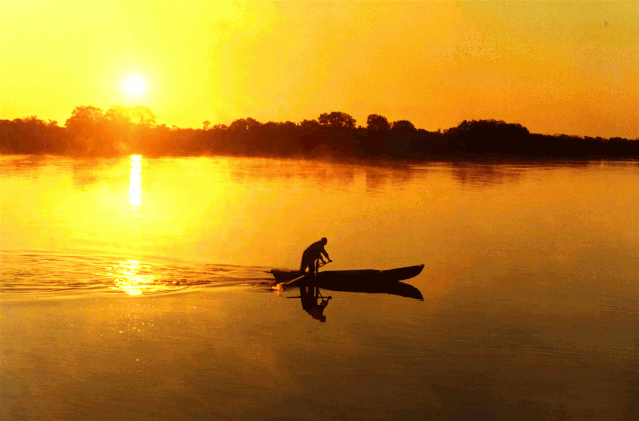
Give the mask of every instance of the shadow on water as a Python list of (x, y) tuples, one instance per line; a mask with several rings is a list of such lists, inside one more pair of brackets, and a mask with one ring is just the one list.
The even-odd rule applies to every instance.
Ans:
[(467, 163), (453, 163), (451, 166), (452, 175), (457, 181), (463, 184), (468, 184), (472, 186), (483, 185), (490, 185), (508, 182), (518, 181), (522, 175), (523, 169), (499, 165)]
[(337, 282), (323, 282), (320, 286), (324, 289), (332, 291), (355, 292), (361, 293), (384, 294), (396, 295), (401, 297), (417, 299), (418, 300), (423, 301), (423, 296), (417, 288), (411, 285), (402, 282), (398, 282), (390, 285), (382, 285), (372, 283), (368, 285), (364, 284), (348, 285), (350, 284), (341, 284)]
[(298, 288), (300, 295), (286, 298), (301, 300), (302, 308), (314, 318), (322, 322), (326, 322), (326, 317), (324, 311), (332, 297), (322, 293), (322, 289), (329, 291), (340, 292), (348, 292), (378, 294), (386, 294), (415, 299), (423, 301), (423, 296), (419, 289), (411, 285), (401, 282), (384, 285), (373, 282), (366, 283), (364, 278), (363, 282), (359, 282), (355, 284), (341, 283), (337, 281), (307, 282), (285, 288)]
[(319, 287), (312, 285), (298, 285), (300, 295), (296, 297), (286, 297), (289, 298), (300, 298), (303, 309), (310, 315), (321, 322), (325, 322), (327, 317), (323, 314), (332, 296), (324, 297)]
[(549, 171), (561, 169), (568, 169), (573, 168), (580, 169), (593, 165), (592, 161), (509, 161), (505, 160), (493, 162), (487, 161), (454, 161), (449, 164), (452, 177), (461, 184), (470, 187), (486, 187), (500, 184), (511, 183), (521, 181), (528, 171), (532, 169)]
[(358, 181), (359, 176), (364, 177), (368, 193), (374, 193), (389, 183), (400, 185), (411, 180), (416, 173), (423, 174), (423, 168), (418, 170), (409, 163), (398, 161), (350, 161), (344, 162), (327, 160), (252, 158), (235, 158), (224, 161), (231, 177), (235, 182), (244, 183), (261, 179), (266, 180), (302, 180), (322, 186), (330, 185), (334, 188), (341, 189), (351, 186)]
[(23, 177), (37, 178), (39, 170), (48, 162), (47, 156), (37, 155), (0, 155), (0, 176), (14, 176), (19, 175)]

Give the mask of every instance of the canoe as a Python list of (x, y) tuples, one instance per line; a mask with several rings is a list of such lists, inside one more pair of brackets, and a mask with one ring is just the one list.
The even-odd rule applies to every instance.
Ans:
[(425, 265), (417, 265), (408, 267), (386, 270), (358, 270), (336, 271), (322, 271), (315, 277), (309, 274), (305, 276), (299, 271), (273, 269), (270, 272), (275, 278), (278, 283), (296, 280), (288, 286), (298, 286), (303, 287), (308, 285), (317, 286), (326, 290), (337, 291), (372, 293), (382, 293), (423, 300), (421, 292), (413, 286), (400, 281), (419, 275), (423, 269)]
[[(294, 283), (312, 283), (321, 286), (324, 284), (339, 284), (343, 286), (349, 284), (382, 285), (394, 283), (414, 277), (421, 273), (424, 267), (424, 264), (420, 265), (406, 267), (387, 270), (375, 270), (371, 269), (365, 270), (320, 271), (316, 277), (308, 274)], [(301, 271), (287, 270), (280, 270), (274, 269), (270, 271), (278, 283), (290, 281), (303, 275)]]

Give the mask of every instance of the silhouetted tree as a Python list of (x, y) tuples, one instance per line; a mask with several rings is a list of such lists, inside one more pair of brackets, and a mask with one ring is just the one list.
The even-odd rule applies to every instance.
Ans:
[(307, 153), (313, 150), (319, 146), (322, 140), (321, 134), (323, 127), (317, 120), (304, 120), (298, 124), (299, 130), (297, 136), (300, 145), (303, 152)]
[(329, 113), (324, 113), (320, 115), (318, 120), (320, 125), (325, 126), (332, 128), (342, 128), (353, 129), (355, 128), (356, 120), (351, 116), (345, 113), (341, 112), (333, 112)]
[(229, 130), (234, 131), (247, 132), (260, 126), (261, 123), (252, 118), (248, 118), (244, 119), (238, 119), (233, 121), (229, 126)]
[(107, 125), (108, 121), (105, 117), (101, 109), (93, 106), (81, 106), (75, 107), (70, 118), (66, 120), (65, 125), (70, 134), (73, 141), (72, 146), (72, 153), (83, 155), (116, 155), (117, 153), (113, 140), (110, 135)]
[(228, 135), (224, 137), (224, 141), (222, 143), (222, 147), (225, 153), (245, 155), (254, 155), (256, 151), (255, 145), (257, 137), (257, 130), (261, 125), (261, 123), (252, 118), (234, 120), (228, 127)]
[(66, 129), (59, 126), (56, 121), (50, 120), (46, 122), (33, 116), (24, 119), (4, 120), (0, 120), (0, 153), (5, 154), (63, 154), (68, 153), (70, 146), (70, 140)]
[(381, 157), (411, 159), (434, 157), (444, 158), (456, 156), (470, 157), (492, 154), (538, 157), (639, 157), (639, 140), (630, 140), (617, 137), (611, 138), (532, 134), (523, 126), (494, 120), (464, 121), (457, 126), (441, 132), (430, 132), (417, 128), (408, 120), (399, 120), (389, 124), (386, 118), (377, 114), (368, 115), (366, 128), (356, 127), (354, 118), (345, 113), (335, 112), (321, 114), (318, 120), (304, 120), (298, 124), (289, 121), (281, 123), (271, 122), (263, 124), (251, 118), (234, 120), (229, 127), (220, 123), (212, 127), (209, 121), (203, 122), (203, 129), (183, 129), (155, 124), (155, 117), (149, 108), (141, 106), (131, 107), (116, 105), (105, 111), (92, 106), (76, 107), (62, 128), (54, 121), (45, 122), (34, 116), (23, 119), (0, 120), (0, 153), (43, 153), (95, 156), (112, 156), (137, 152), (149, 156), (172, 156), (218, 154), (258, 156), (292, 156), (349, 158), (354, 157)]
[(399, 121), (394, 121), (391, 126), (391, 130), (398, 132), (414, 132), (416, 129), (414, 125), (410, 121), (406, 120), (397, 120)]
[(156, 117), (152, 111), (148, 107), (144, 106), (135, 106), (128, 109), (129, 116), (132, 122), (136, 123), (138, 125), (150, 127), (156, 124)]
[(110, 138), (119, 151), (126, 152), (134, 142), (133, 138), (135, 129), (135, 124), (132, 122), (130, 110), (128, 107), (120, 105), (115, 105), (105, 112), (104, 115), (105, 124), (103, 125), (103, 129)]
[(299, 123), (299, 125), (300, 129), (305, 132), (314, 133), (319, 133), (320, 130), (321, 132), (321, 124), (316, 120), (306, 120), (306, 119)]
[(370, 114), (367, 119), (367, 128), (372, 131), (377, 131), (386, 132), (390, 130), (391, 126), (388, 121), (387, 118), (377, 114)]

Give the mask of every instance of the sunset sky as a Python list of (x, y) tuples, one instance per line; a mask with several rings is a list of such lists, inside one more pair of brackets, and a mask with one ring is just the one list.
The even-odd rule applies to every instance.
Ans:
[(64, 123), (75, 106), (92, 105), (105, 110), (115, 104), (148, 106), (157, 116), (157, 123), (185, 127), (202, 127), (202, 121), (227, 124), (236, 119), (250, 117), (262, 122), (315, 119), (323, 112), (340, 111), (353, 115), (361, 126), (372, 112), (386, 116), (390, 121), (405, 119), (426, 130), (447, 129), (466, 119), (495, 119), (522, 124), (537, 133), (639, 138), (639, 1), (415, 2), (246, 2), (187, 0), (0, 0), (0, 120), (34, 116)]

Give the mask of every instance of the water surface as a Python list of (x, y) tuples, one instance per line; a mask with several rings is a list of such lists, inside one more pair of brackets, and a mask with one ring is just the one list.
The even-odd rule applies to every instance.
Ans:
[[(633, 419), (639, 411), (639, 218), (639, 166), (633, 162), (533, 163), (453, 163), (365, 165), (240, 158), (147, 159), (138, 155), (121, 159), (77, 160), (55, 157), (7, 156), (0, 157), (0, 370), (0, 419), (51, 420), (122, 419), (529, 419)], [(299, 289), (275, 290), (268, 269), (298, 267), (302, 249), (325, 235), (333, 269), (390, 268), (425, 263), (423, 274), (408, 281), (422, 293), (423, 300), (388, 294), (320, 291), (328, 300), (322, 323), (302, 306)]]

